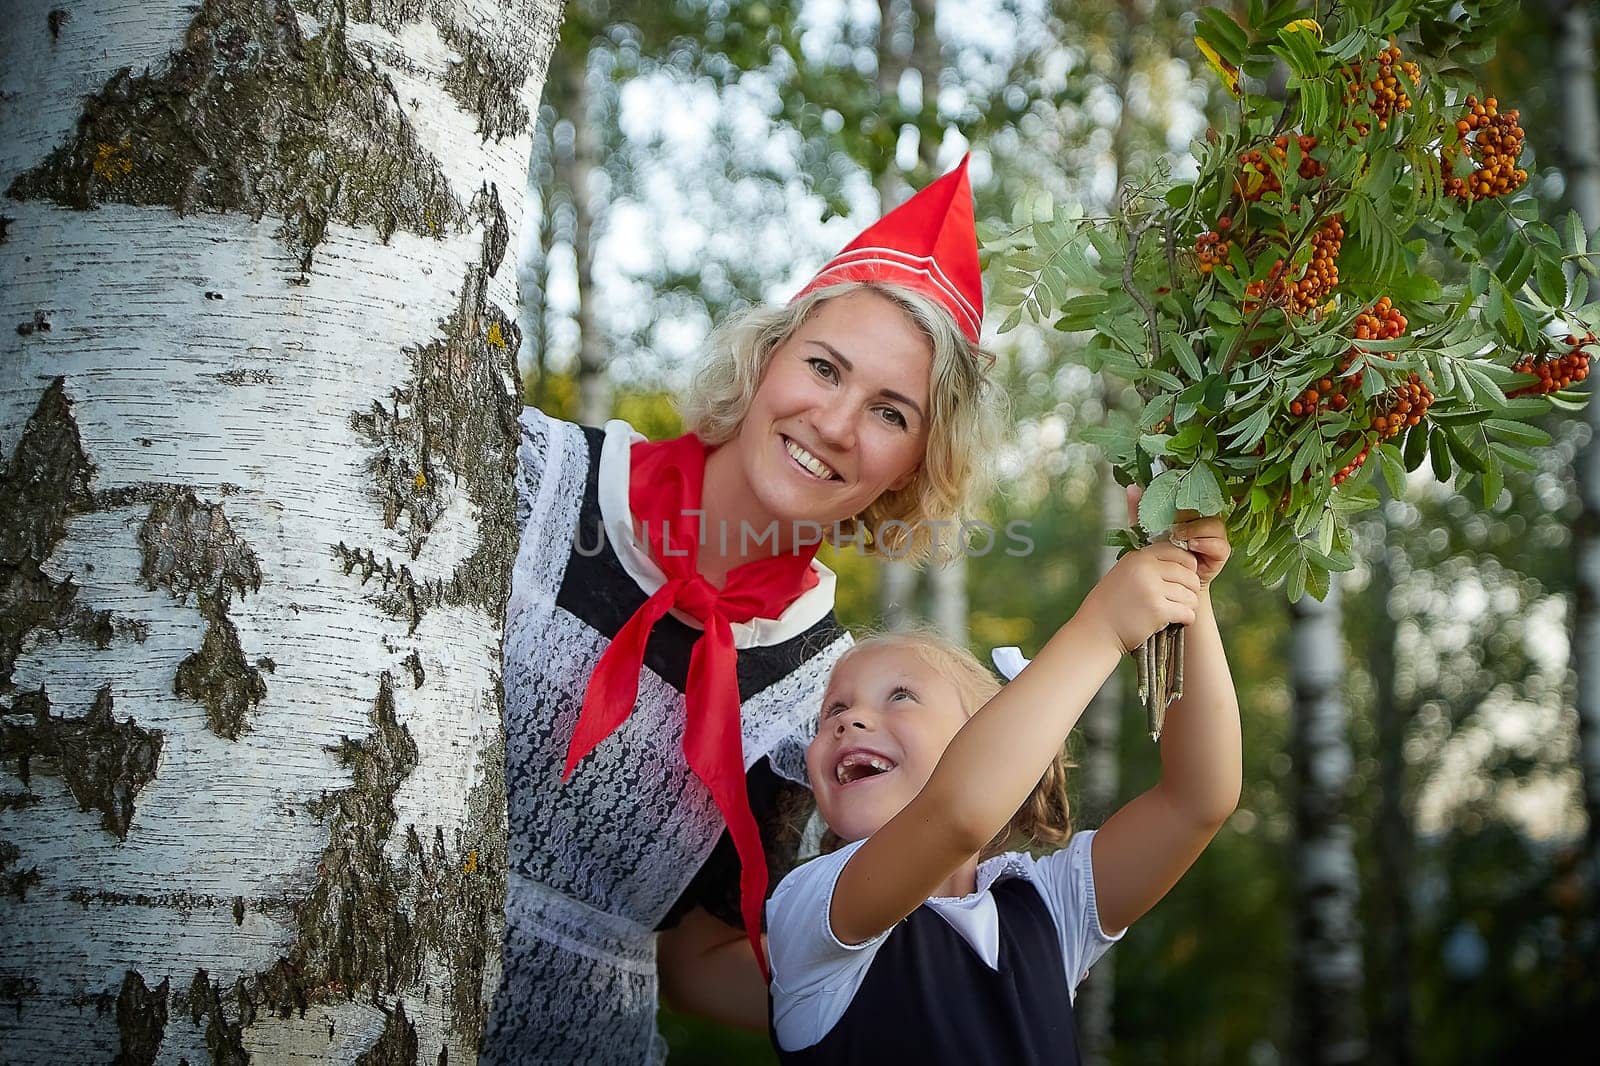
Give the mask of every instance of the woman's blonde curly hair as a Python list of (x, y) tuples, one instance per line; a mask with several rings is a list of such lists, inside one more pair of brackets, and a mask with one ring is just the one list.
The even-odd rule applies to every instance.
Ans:
[[(979, 853), (983, 860), (1010, 850), (1052, 851), (1065, 845), (1073, 833), (1067, 783), (1068, 773), (1073, 765), (1063, 744), (1032, 791), (1007, 825)], [(874, 648), (910, 648), (957, 689), (965, 714), (969, 718), (1001, 689), (1001, 681), (968, 650), (928, 630), (914, 630), (874, 634), (856, 643), (834, 666), (836, 671), (848, 658)], [(821, 852), (832, 852), (844, 842), (829, 830), (822, 835)]]
[(970, 517), (976, 505), (987, 497), (1002, 416), (1002, 399), (989, 374), (995, 359), (961, 332), (951, 314), (940, 303), (912, 289), (884, 282), (847, 282), (811, 291), (784, 307), (756, 307), (733, 318), (711, 334), (708, 353), (699, 365), (680, 409), (686, 425), (708, 444), (723, 444), (737, 435), (774, 353), (816, 309), (827, 301), (868, 289), (895, 303), (930, 341), (932, 352), (930, 391), (929, 437), (925, 457), (911, 483), (901, 490), (888, 490), (857, 515), (836, 524), (839, 540), (855, 539), (869, 553), (914, 563), (953, 553), (957, 537), (944, 538), (943, 553), (935, 551), (938, 527), (932, 524)]

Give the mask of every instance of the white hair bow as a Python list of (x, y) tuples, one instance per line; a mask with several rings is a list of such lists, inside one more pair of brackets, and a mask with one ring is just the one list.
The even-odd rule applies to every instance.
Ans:
[(1019, 647), (1013, 646), (995, 647), (991, 653), (994, 664), (1001, 674), (1009, 681), (1014, 679), (1031, 661), (1023, 656)]

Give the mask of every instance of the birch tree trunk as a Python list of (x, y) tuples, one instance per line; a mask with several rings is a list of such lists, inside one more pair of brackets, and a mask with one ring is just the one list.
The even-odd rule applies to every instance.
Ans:
[(1411, 895), (1414, 886), (1415, 848), (1404, 748), (1409, 717), (1400, 703), (1395, 676), (1395, 630), (1390, 605), (1395, 580), (1389, 541), (1392, 534), (1386, 510), (1390, 496), (1385, 481), (1378, 479), (1380, 527), (1385, 539), (1371, 560), (1372, 579), (1369, 594), (1376, 614), (1370, 665), (1374, 688), (1374, 714), (1377, 734), (1379, 801), (1375, 830), (1379, 876), (1372, 882), (1374, 895), (1369, 909), (1376, 922), (1377, 961), (1383, 975), (1373, 1026), (1374, 1059), (1385, 1066), (1413, 1066), (1417, 1059), (1412, 994), (1411, 955), (1414, 937)]
[(559, 136), (555, 142), (556, 180), (570, 197), (578, 305), (576, 319), (579, 335), (576, 381), (578, 394), (578, 422), (601, 427), (611, 416), (614, 403), (606, 349), (595, 310), (594, 271), (594, 234), (597, 219), (593, 200), (592, 177), (598, 165), (598, 140), (587, 81), (587, 52), (574, 48), (560, 56), (567, 61), (558, 73), (561, 89), (561, 117), (571, 126), (571, 140)]
[(537, 202), (537, 223), (525, 221), (517, 263), (519, 286), (518, 320), (522, 333), (519, 363), (531, 372), (522, 382), (524, 403), (533, 406), (543, 406), (548, 394), (549, 375), (548, 292), (550, 273), (548, 251), (556, 241), (552, 155), (550, 149), (555, 118), (553, 109), (547, 103), (540, 108), (534, 127), (534, 143), (530, 151), (526, 204)]
[(6, 1062), (470, 1062), (499, 975), (505, 832), (499, 680), (501, 620), (515, 545), (515, 279), (504, 252), (519, 228), (530, 123), (560, 15), (559, 0), (103, 0), (17, 0), (0, 23), (0, 306), (7, 317), (0, 366), (0, 860), (0, 1041)]
[[(1581, 932), (1579, 948), (1590, 982), (1600, 975), (1600, 931), (1594, 918), (1596, 901), (1600, 899), (1600, 405), (1591, 403), (1585, 412), (1592, 435), (1576, 458), (1576, 476), (1581, 507), (1574, 529), (1576, 584), (1572, 647), (1577, 684), (1576, 699), (1580, 767), (1587, 824), (1581, 865), (1587, 901), (1581, 912), (1589, 916)], [(1600, 227), (1600, 126), (1594, 81), (1594, 28), (1588, 3), (1570, 2), (1558, 5), (1555, 19), (1558, 80), (1560, 84), (1565, 176), (1572, 203), (1590, 234)]]
[[(911, 0), (912, 20), (911, 64), (920, 78), (918, 158), (931, 173), (936, 173), (939, 139), (929, 135), (920, 118), (931, 111), (937, 117), (937, 96), (943, 66), (940, 45), (936, 29), (934, 0)], [(955, 552), (947, 562), (934, 564), (927, 570), (931, 617), (934, 627), (947, 640), (958, 646), (965, 646), (969, 639), (968, 557), (955, 531), (949, 533)]]
[(1293, 893), (1293, 954), (1292, 1061), (1303, 1066), (1338, 1066), (1366, 1061), (1367, 1050), (1361, 1003), (1363, 969), (1358, 915), (1359, 881), (1351, 829), (1344, 811), (1353, 763), (1342, 691), (1344, 678), (1339, 579), (1334, 574), (1326, 600), (1319, 602), (1307, 595), (1292, 605), (1291, 675), (1294, 697), (1291, 748), (1294, 780)]
[[(893, 113), (903, 75), (907, 68), (907, 57), (896, 41), (896, 14), (903, 0), (878, 0), (880, 17), (877, 44), (877, 88), (881, 114), (887, 116)], [(908, 629), (917, 617), (914, 601), (917, 587), (917, 570), (908, 562), (884, 558), (878, 568), (880, 613), (884, 627), (891, 631)], [(909, 190), (892, 157), (877, 181), (880, 217), (906, 200)]]
[[(1082, 811), (1074, 811), (1074, 822), (1089, 827), (1100, 827), (1115, 809), (1120, 790), (1120, 748), (1126, 687), (1120, 669), (1106, 679), (1083, 714), (1081, 728), (1085, 746), (1080, 774)], [(1078, 991), (1074, 1007), (1082, 1038), (1084, 1062), (1096, 1066), (1109, 1062), (1113, 1042), (1115, 971), (1115, 952), (1109, 952), (1096, 963)], [(1103, 526), (1107, 530), (1123, 528), (1127, 525), (1127, 492), (1112, 477), (1109, 464), (1101, 463), (1101, 497)], [(1117, 548), (1103, 545), (1099, 551), (1098, 572), (1101, 577), (1117, 562)], [(1107, 409), (1115, 404), (1108, 390)]]
[[(1125, 692), (1123, 674), (1117, 670), (1109, 676), (1087, 708), (1083, 720), (1084, 751), (1083, 798), (1088, 824), (1099, 826), (1112, 814), (1120, 793), (1120, 750)], [(1077, 1006), (1087, 1066), (1106, 1066), (1114, 1045), (1115, 977), (1115, 952), (1109, 952), (1094, 967), (1078, 993)], [(1131, 0), (1119, 3), (1119, 24), (1115, 28), (1118, 51), (1114, 82), (1118, 103), (1117, 122), (1112, 134), (1113, 196), (1119, 197), (1129, 166), (1134, 123), (1128, 113), (1129, 92), (1136, 60), (1133, 43), (1144, 26), (1144, 17)], [(1109, 464), (1100, 463), (1102, 522), (1105, 532), (1123, 528), (1128, 524), (1127, 491), (1113, 478)], [(1100, 376), (1104, 411), (1123, 409), (1126, 387), (1104, 372)], [(1101, 546), (1097, 573), (1102, 577), (1117, 563), (1117, 548)], [(1071, 25), (1072, 12), (1064, 9), (1057, 14), (1063, 25)]]

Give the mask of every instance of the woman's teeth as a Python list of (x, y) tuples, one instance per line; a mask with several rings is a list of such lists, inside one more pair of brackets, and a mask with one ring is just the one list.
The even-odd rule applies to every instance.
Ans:
[(832, 480), (837, 476), (833, 470), (820, 460), (794, 442), (786, 438), (786, 448), (790, 456), (800, 465), (810, 473), (822, 480)]

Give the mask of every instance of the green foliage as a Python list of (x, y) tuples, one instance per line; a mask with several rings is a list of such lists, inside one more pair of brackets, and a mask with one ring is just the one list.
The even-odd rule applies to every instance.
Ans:
[[(1088, 336), (1083, 362), (1132, 383), (1142, 404), (1137, 414), (1115, 414), (1092, 438), (1123, 476), (1148, 487), (1138, 518), (1146, 535), (1166, 529), (1179, 509), (1224, 516), (1251, 572), (1294, 597), (1325, 592), (1329, 572), (1351, 568), (1349, 517), (1377, 503), (1370, 479), (1379, 467), (1393, 482), (1427, 460), (1439, 478), (1492, 504), (1503, 489), (1506, 467), (1523, 465), (1546, 438), (1526, 423), (1553, 409), (1579, 408), (1579, 393), (1507, 397), (1534, 382), (1510, 366), (1526, 356), (1540, 362), (1565, 350), (1561, 335), (1586, 333), (1600, 317), (1600, 301), (1588, 302), (1589, 277), (1600, 272), (1575, 214), (1558, 228), (1539, 221), (1539, 204), (1525, 191), (1462, 202), (1447, 184), (1473, 170), (1457, 121), (1476, 86), (1460, 63), (1473, 49), (1487, 47), (1504, 14), (1468, 6), (1468, 16), (1415, 2), (1343, 5), (1319, 28), (1309, 5), (1251, 3), (1246, 26), (1214, 7), (1200, 10), (1196, 42), (1239, 97), (1235, 114), (1193, 146), (1199, 175), (1175, 182), (1161, 169), (1128, 186), (1110, 219), (1085, 219), (1076, 207), (1019, 199), (1009, 226), (986, 231), (995, 305), (1008, 309), (1002, 332), (1028, 320)], [(1408, 382), (1431, 392), (1432, 405), (1391, 444), (1374, 420), (1398, 408)], [(1416, 73), (1393, 64), (1403, 107), (1366, 88), (1391, 37), (1403, 41)], [(1405, 315), (1400, 334), (1383, 339), (1358, 324), (1386, 295)], [(1343, 231), (1335, 284), (1312, 255), (1337, 222)], [(1332, 379), (1344, 405), (1300, 411), (1300, 399)], [(1443, 282), (1418, 270), (1430, 242), (1447, 260)], [(1224, 239), (1227, 251), (1208, 261), (1199, 248)], [(1287, 79), (1282, 99), (1268, 88), (1275, 71)], [(1349, 64), (1359, 64), (1358, 89), (1347, 88)], [(1569, 286), (1565, 266), (1581, 267)]]

